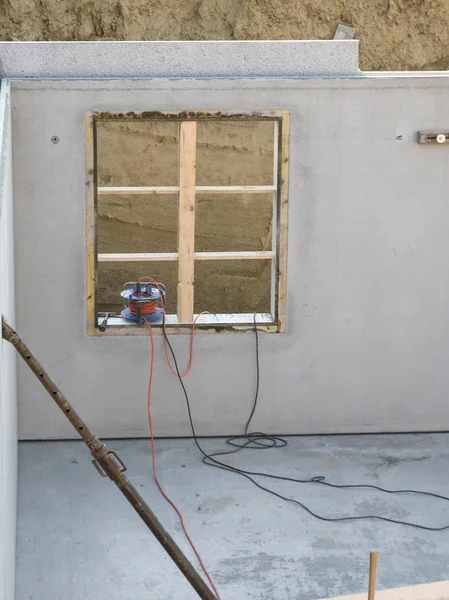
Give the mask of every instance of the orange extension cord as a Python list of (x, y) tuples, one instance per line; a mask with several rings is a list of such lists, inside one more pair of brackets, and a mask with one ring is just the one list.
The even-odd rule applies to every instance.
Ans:
[[(193, 349), (195, 330), (195, 325), (199, 317), (204, 314), (211, 314), (207, 311), (203, 311), (196, 316), (193, 322), (190, 344), (190, 355), (188, 367), (184, 373), (179, 376), (183, 378), (187, 376), (191, 369), (193, 360)], [(149, 314), (153, 314), (156, 310), (158, 302), (157, 299), (141, 305), (141, 315)], [(143, 279), (147, 279), (154, 283), (160, 294), (164, 310), (163, 323), (164, 332), (166, 333), (165, 308), (164, 298), (162, 292), (157, 283), (154, 279), (148, 276), (143, 276), (139, 278), (138, 283), (140, 284)], [(169, 357), (166, 339), (164, 334), (164, 350), (167, 363), (173, 375), (178, 376), (178, 373), (173, 368)], [(137, 300), (133, 300), (129, 302), (130, 312), (134, 315), (138, 315)], [(144, 297), (146, 294), (141, 293), (135, 295)]]
[[(182, 513), (180, 511), (174, 503), (165, 492), (158, 478), (157, 473), (155, 457), (155, 444), (151, 411), (151, 395), (154, 365), (155, 348), (153, 332), (149, 322), (145, 320), (149, 332), (151, 351), (148, 391), (148, 415), (151, 445), (152, 465), (153, 475), (158, 488), (163, 497), (171, 506), (175, 511), (178, 517), (185, 535), (203, 570), (218, 600), (221, 600), (219, 593), (200, 555), (187, 530)], [(192, 330), (190, 346), (190, 356), (188, 368), (181, 377), (185, 377), (189, 372), (191, 368), (193, 359), (193, 341), (196, 321), (200, 315), (197, 315), (192, 325)], [(161, 295), (162, 302), (164, 303), (162, 293), (156, 281), (152, 277), (143, 276), (138, 280), (140, 284), (142, 279), (148, 279), (156, 285)], [(166, 359), (172, 373), (177, 375), (173, 369), (169, 360), (165, 338), (164, 335), (164, 343)], [(165, 332), (165, 306), (164, 304), (163, 325)]]
[[(207, 311), (203, 311), (196, 316), (192, 324), (191, 338), (190, 341), (189, 363), (187, 368), (184, 373), (179, 375), (180, 378), (187, 376), (191, 369), (193, 360), (193, 348), (195, 332), (195, 326), (198, 319), (201, 315), (206, 314), (211, 314)], [(166, 359), (168, 365), (173, 375), (178, 377), (178, 373), (172, 367), (168, 352), (166, 337), (164, 334), (164, 347)], [(165, 332), (165, 313), (164, 311), (163, 327)]]
[[(140, 311), (142, 315), (148, 314), (152, 314), (156, 312), (158, 302), (157, 300), (153, 300), (143, 303), (140, 307)], [(131, 314), (136, 315), (138, 314), (138, 300), (131, 300), (129, 303), (129, 307)], [(144, 297), (148, 295), (143, 293), (139, 293), (134, 296)]]

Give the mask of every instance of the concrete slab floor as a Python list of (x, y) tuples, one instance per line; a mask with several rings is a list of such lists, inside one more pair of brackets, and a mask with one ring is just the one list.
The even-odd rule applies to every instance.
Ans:
[[(369, 549), (379, 550), (378, 589), (449, 578), (449, 532), (429, 532), (373, 520), (347, 523), (325, 523), (314, 518), (299, 507), (261, 491), (243, 477), (204, 466), (192, 440), (157, 440), (157, 463), (161, 481), (183, 513), (192, 536), (214, 578), (224, 600), (308, 600), (339, 594), (361, 592), (367, 589)], [(89, 454), (82, 442), (29, 442), (20, 444), (17, 600), (86, 600), (193, 599), (197, 597), (116, 488), (90, 465)], [(371, 483), (392, 488), (414, 488), (448, 495), (449, 434), (291, 437), (286, 448), (261, 452), (245, 451), (230, 459), (237, 467), (299, 477), (322, 475), (334, 483)], [(434, 526), (449, 524), (449, 502), (408, 495), (389, 495), (371, 490), (337, 490), (314, 484), (281, 483), (264, 479), (264, 485), (298, 499), (323, 516), (377, 514)], [(149, 442), (144, 440), (110, 442), (127, 464), (130, 478), (190, 558), (191, 554), (176, 516), (157, 491), (150, 470)], [(207, 452), (225, 448), (225, 440), (209, 439), (201, 441)]]

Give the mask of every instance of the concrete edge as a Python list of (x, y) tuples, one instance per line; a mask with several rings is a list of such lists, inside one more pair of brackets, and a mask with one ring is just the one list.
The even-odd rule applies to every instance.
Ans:
[[(4, 78), (0, 83), (0, 199), (2, 198), (4, 190), (4, 184), (6, 164), (7, 154), (9, 150), (8, 145), (8, 138), (7, 133), (10, 123), (9, 124), (10, 114), (10, 81)], [(0, 201), (0, 218), (2, 213), (2, 204)]]
[(320, 40), (312, 41), (208, 41), (78, 42), (0, 42), (0, 76), (13, 79), (36, 78), (80, 79), (87, 78), (121, 78), (126, 77), (149, 78), (228, 77), (237, 78), (266, 77), (354, 76), (361, 74), (358, 67), (359, 40)]

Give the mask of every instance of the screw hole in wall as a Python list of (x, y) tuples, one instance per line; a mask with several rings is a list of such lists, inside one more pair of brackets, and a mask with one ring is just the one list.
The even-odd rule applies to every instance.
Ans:
[(51, 137), (51, 142), (54, 144), (58, 144), (60, 140), (59, 136), (55, 135)]

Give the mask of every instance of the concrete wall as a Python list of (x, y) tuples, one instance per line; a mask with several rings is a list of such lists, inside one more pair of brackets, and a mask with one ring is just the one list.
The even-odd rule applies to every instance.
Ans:
[[(18, 328), (89, 424), (100, 436), (147, 436), (146, 391), (148, 372), (148, 340), (143, 337), (88, 338), (85, 320), (85, 232), (84, 111), (90, 109), (112, 110), (237, 108), (244, 109), (285, 108), (291, 109), (291, 140), (287, 322), (286, 334), (261, 334), (261, 395), (253, 429), (289, 433), (449, 430), (447, 355), (449, 351), (449, 205), (448, 198), (449, 146), (418, 146), (417, 130), (447, 127), (449, 120), (449, 77), (388, 76), (323, 79), (252, 79), (89, 81), (16, 81), (13, 86), (13, 117), (15, 212)], [(255, 371), (254, 338), (252, 332), (197, 335), (194, 369), (186, 381), (199, 434), (229, 434), (241, 431), (253, 401)], [(20, 433), (23, 438), (61, 438), (74, 436), (71, 429), (23, 365), (19, 365)], [(189, 430), (184, 400), (177, 381), (170, 373), (163, 358), (162, 340), (158, 338), (153, 400), (156, 435), (188, 435)], [(188, 337), (177, 335), (173, 342), (182, 366), (187, 359)], [(59, 145), (51, 144), (52, 135), (59, 135)]]
[[(16, 357), (14, 347), (0, 339), (0, 600), (14, 600), (15, 559), (17, 480), (17, 417), (16, 368)], [(0, 310), (7, 318), (9, 323), (14, 325), (15, 319), (14, 290), (13, 204), (12, 191), (11, 113), (9, 81), (2, 80), (0, 90)]]

